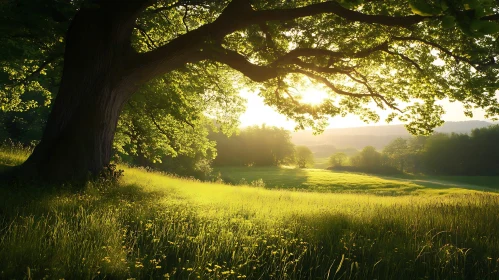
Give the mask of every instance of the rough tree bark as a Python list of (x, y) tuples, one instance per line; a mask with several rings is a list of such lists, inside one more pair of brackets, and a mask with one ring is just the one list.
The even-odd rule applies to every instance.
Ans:
[(145, 4), (139, 2), (127, 1), (119, 5), (103, 2), (99, 5), (82, 8), (74, 18), (67, 33), (63, 73), (60, 89), (57, 96), (41, 141), (27, 161), (21, 166), (21, 171), (29, 176), (39, 177), (58, 181), (62, 180), (83, 179), (90, 174), (96, 174), (110, 162), (112, 142), (120, 112), (125, 102), (136, 89), (136, 83), (127, 76), (127, 66), (133, 53), (130, 42), (135, 20)]

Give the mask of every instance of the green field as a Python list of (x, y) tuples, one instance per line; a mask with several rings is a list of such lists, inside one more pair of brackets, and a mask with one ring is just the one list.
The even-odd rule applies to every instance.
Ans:
[[(498, 279), (499, 273), (499, 195), (445, 185), (434, 186), (358, 174), (336, 173), (320, 170), (270, 169), (251, 169), (250, 173), (233, 168), (224, 170), (236, 178), (243, 173), (247, 181), (265, 176), (267, 187), (274, 183), (274, 189), (251, 186), (235, 186), (181, 179), (121, 166), (125, 171), (125, 177), (119, 185), (100, 183), (88, 184), (84, 190), (75, 192), (68, 186), (56, 189), (49, 187), (15, 188), (2, 183), (0, 195), (0, 279), (7, 279), (178, 279)], [(8, 157), (3, 152), (0, 163), (6, 166)]]
[(329, 158), (325, 157), (327, 158), (316, 158), (314, 159), (314, 163), (313, 167), (317, 169), (324, 169), (330, 166), (329, 162)]
[(494, 192), (499, 191), (499, 178), (495, 177), (451, 177), (411, 176), (407, 175), (395, 177), (380, 176), (357, 173), (339, 172), (322, 169), (305, 169), (270, 167), (224, 167), (216, 169), (223, 181), (232, 184), (246, 183), (250, 185), (265, 186), (265, 188), (291, 189), (304, 191), (325, 192), (357, 193), (394, 196), (401, 195), (410, 195), (437, 194), (442, 195), (447, 194), (466, 193), (470, 190)]

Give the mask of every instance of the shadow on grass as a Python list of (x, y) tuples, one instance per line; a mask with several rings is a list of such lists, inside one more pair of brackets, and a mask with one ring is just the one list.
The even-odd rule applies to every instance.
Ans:
[(158, 199), (174, 194), (155, 191), (147, 191), (141, 186), (134, 184), (129, 184), (93, 182), (87, 182), (86, 186), (75, 188), (69, 184), (57, 185), (31, 182), (31, 183), (19, 182), (8, 180), (0, 180), (0, 215), (5, 222), (19, 216), (42, 216), (51, 211), (70, 212), (82, 207), (88, 210), (109, 207), (120, 207), (125, 204), (130, 204), (153, 205)]

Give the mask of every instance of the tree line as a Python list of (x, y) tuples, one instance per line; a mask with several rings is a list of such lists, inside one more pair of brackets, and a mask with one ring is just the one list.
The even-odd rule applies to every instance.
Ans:
[(476, 129), (469, 134), (444, 134), (440, 133), (429, 136), (418, 136), (407, 139), (403, 138), (398, 138), (389, 143), (380, 153), (372, 146), (366, 147), (356, 155), (350, 158), (341, 153), (333, 154), (330, 158), (331, 168), (338, 169), (377, 173), (405, 173), (458, 176), (488, 176), (499, 175), (499, 145), (499, 125)]
[(261, 125), (263, 126), (251, 126), (242, 130), (238, 135), (234, 135), (230, 137), (222, 133), (211, 133), (210, 138), (216, 142), (217, 152), (217, 156), (213, 162), (214, 166), (274, 166), (294, 164), (301, 168), (308, 167), (313, 165), (313, 155), (309, 148), (302, 146), (295, 146), (291, 141), (290, 131), (284, 129), (271, 126)]
[[(134, 98), (127, 105), (121, 116), (113, 144), (113, 157), (115, 162), (123, 163), (134, 166), (139, 166), (184, 176), (192, 176), (202, 180), (210, 178), (213, 166), (266, 166), (295, 165), (300, 168), (311, 167), (313, 163), (313, 152), (306, 146), (295, 146), (291, 141), (290, 131), (272, 126), (253, 126), (240, 130), (237, 134), (234, 120), (228, 124), (221, 123), (218, 119), (208, 119), (201, 114), (200, 108), (192, 107), (192, 111), (198, 110), (198, 119), (183, 120), (169, 117), (174, 113), (175, 108), (167, 106), (160, 106), (156, 104), (170, 104), (154, 102), (152, 97), (164, 99), (164, 95), (144, 90), (144, 94), (148, 94), (149, 98)], [(0, 139), (9, 139), (9, 142), (18, 143), (26, 147), (35, 145), (39, 141), (48, 111), (41, 107), (21, 112), (0, 112)], [(224, 102), (237, 112), (241, 110), (238, 98), (233, 99), (231, 105), (226, 97)], [(149, 114), (142, 114), (145, 110)]]

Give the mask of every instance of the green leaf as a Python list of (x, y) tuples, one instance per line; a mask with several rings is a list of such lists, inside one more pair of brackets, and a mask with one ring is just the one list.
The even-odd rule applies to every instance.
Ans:
[(482, 25), (480, 20), (472, 20), (470, 26), (470, 30), (474, 31), (475, 32), (479, 31), (479, 29), (480, 29)]
[(480, 1), (476, 0), (465, 0), (464, 2), (463, 0), (466, 9), (476, 9), (481, 5)]
[(470, 28), (471, 30), (481, 34), (494, 34), (498, 32), (499, 32), (499, 23), (486, 21), (477, 20), (473, 20), (471, 23)]
[(444, 1), (443, 0), (440, 4), (442, 11), (446, 11), (449, 7), (447, 3)]
[(362, 3), (362, 1), (358, 0), (343, 0), (339, 1), (341, 5), (342, 6), (348, 9), (350, 9), (354, 8)]
[(445, 16), (442, 20), (442, 27), (445, 28), (449, 29), (454, 27), (456, 23), (455, 18), (452, 16)]
[(442, 11), (440, 10), (435, 8), (428, 4), (426, 1), (422, 0), (417, 0), (415, 1), (411, 1), (410, 4), (409, 4), (413, 12), (414, 13), (421, 16), (430, 16), (438, 14)]
[(495, 22), (482, 21), (480, 32), (487, 35), (494, 34), (499, 32), (499, 23)]

